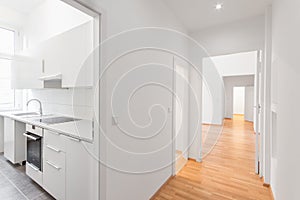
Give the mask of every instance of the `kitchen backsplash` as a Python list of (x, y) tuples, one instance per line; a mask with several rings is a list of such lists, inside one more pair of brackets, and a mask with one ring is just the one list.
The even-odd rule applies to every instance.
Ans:
[[(93, 103), (94, 95), (92, 89), (82, 89), (77, 88), (75, 89), (54, 89), (32, 90), (28, 90), (25, 99), (26, 101), (35, 98), (40, 99), (43, 105), (43, 109), (44, 113), (52, 113), (57, 114), (68, 115), (83, 119), (92, 119), (93, 115)], [(38, 109), (38, 105), (34, 103), (29, 105), (28, 110), (33, 110)]]

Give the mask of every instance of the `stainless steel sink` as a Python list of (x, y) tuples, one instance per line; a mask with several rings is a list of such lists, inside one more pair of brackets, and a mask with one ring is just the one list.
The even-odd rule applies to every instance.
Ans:
[(15, 116), (21, 116), (19, 117), (24, 116), (34, 116), (39, 115), (39, 113), (33, 112), (29, 112), (27, 113), (22, 113), (12, 114)]
[(56, 124), (70, 122), (74, 121), (78, 121), (81, 119), (77, 119), (68, 117), (53, 117), (51, 118), (44, 118), (36, 119), (33, 121), (40, 122), (46, 124)]

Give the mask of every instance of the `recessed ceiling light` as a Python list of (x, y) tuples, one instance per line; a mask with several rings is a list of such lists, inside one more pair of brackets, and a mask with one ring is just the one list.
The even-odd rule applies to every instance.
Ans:
[(219, 3), (217, 5), (216, 3), (215, 9), (217, 10), (221, 10), (223, 8), (223, 4)]

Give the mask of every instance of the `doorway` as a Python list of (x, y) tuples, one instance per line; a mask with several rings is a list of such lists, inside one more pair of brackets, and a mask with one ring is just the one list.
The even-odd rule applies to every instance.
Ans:
[[(240, 86), (238, 87), (234, 87), (233, 90), (233, 115), (237, 115), (244, 119), (246, 121), (254, 123), (254, 98), (255, 98), (254, 91), (254, 86)], [(254, 129), (254, 124), (253, 127)]]
[(233, 113), (234, 115), (238, 115), (244, 118), (245, 110), (245, 87), (234, 87), (233, 90), (234, 88), (233, 96), (234, 94), (233, 101)]
[[(208, 89), (203, 89), (203, 100), (202, 113), (205, 132), (207, 132), (208, 127), (212, 127), (212, 125), (224, 125), (224, 118), (232, 120), (237, 115), (242, 117), (238, 117), (241, 123), (241, 119), (250, 126), (252, 131), (256, 124), (256, 111), (253, 105), (256, 105), (257, 89), (256, 87), (257, 71), (260, 59), (258, 56), (258, 51), (252, 51), (250, 52), (243, 52), (235, 54), (216, 56), (204, 59), (203, 64), (203, 72), (204, 74), (213, 67), (216, 68), (223, 81), (223, 85), (218, 88), (211, 87), (211, 89), (218, 93), (218, 98), (213, 99), (210, 95)], [(210, 119), (213, 112), (216, 116), (220, 116), (218, 121)], [(217, 99), (218, 101), (212, 107), (210, 103)], [(203, 146), (207, 143), (205, 139)], [(212, 75), (207, 73), (207, 77)], [(210, 133), (211, 136), (214, 133)], [(212, 84), (216, 85), (217, 83)]]

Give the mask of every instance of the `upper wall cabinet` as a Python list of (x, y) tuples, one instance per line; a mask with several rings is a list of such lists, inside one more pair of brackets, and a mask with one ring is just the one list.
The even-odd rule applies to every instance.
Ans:
[[(95, 59), (92, 55), (94, 44), (93, 22), (91, 21), (54, 37), (42, 43), (38, 46), (22, 52), (22, 55), (31, 58), (29, 60), (35, 60), (34, 64), (27, 62), (14, 61), (13, 68), (13, 87), (16, 89), (22, 89), (18, 86), (23, 85), (24, 81), (33, 82), (35, 83), (30, 85), (34, 88), (41, 88), (45, 87), (45, 80), (49, 81), (52, 77), (55, 78), (60, 77), (61, 81), (61, 87), (64, 88), (87, 87), (93, 87), (93, 75)], [(25, 74), (22, 72), (27, 71)]]
[(69, 31), (59, 35), (43, 43), (40, 48), (41, 50), (41, 56), (44, 61), (44, 76), (55, 76), (61, 73), (62, 77), (62, 87), (66, 88), (79, 87), (93, 87), (93, 61), (91, 55), (93, 51), (93, 26), (92, 22), (88, 22)]
[(11, 87), (14, 89), (38, 89), (43, 88), (43, 83), (37, 78), (41, 76), (42, 76), (42, 60), (40, 60), (23, 56), (15, 56), (12, 61), (11, 64)]

